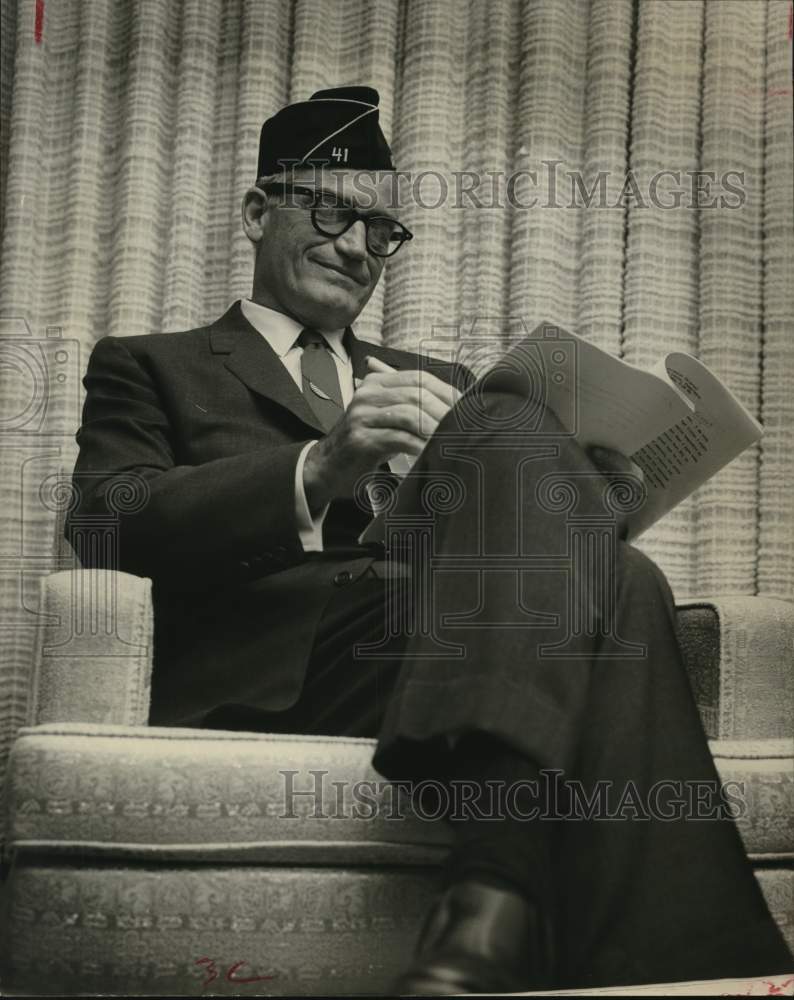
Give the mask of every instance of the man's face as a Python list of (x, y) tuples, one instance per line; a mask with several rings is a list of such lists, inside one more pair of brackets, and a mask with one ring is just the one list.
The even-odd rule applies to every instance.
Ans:
[(306, 325), (322, 330), (340, 329), (353, 322), (371, 296), (383, 270), (384, 259), (368, 252), (364, 222), (358, 221), (346, 232), (337, 236), (323, 235), (314, 228), (308, 206), (312, 201), (305, 194), (294, 194), (289, 185), (310, 189), (327, 205), (348, 204), (367, 216), (396, 217), (393, 179), (387, 175), (380, 177), (356, 171), (338, 171), (306, 170), (289, 174), (287, 190), (268, 193), (261, 216), (261, 238), (258, 243), (254, 289), (255, 300), (291, 316)]

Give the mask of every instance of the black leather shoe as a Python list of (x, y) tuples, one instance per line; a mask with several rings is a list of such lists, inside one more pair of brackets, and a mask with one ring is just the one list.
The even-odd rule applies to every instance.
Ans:
[(471, 878), (455, 883), (444, 892), (431, 911), (421, 933), (414, 965), (394, 983), (391, 993), (400, 996), (443, 996), (472, 993), (503, 993), (545, 988), (552, 982), (552, 930), (537, 907), (518, 892), (496, 888)]

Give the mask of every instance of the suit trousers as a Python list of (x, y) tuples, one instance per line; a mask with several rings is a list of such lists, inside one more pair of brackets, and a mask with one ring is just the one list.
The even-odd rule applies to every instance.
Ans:
[(498, 739), (542, 768), (558, 796), (553, 818), (529, 820), (552, 824), (557, 953), (556, 985), (564, 988), (771, 974), (789, 971), (793, 961), (754, 878), (716, 772), (676, 640), (674, 603), (667, 581), (653, 562), (625, 541), (626, 519), (642, 496), (629, 481), (602, 475), (549, 411), (533, 415), (509, 383), (490, 387), (466, 408), (458, 404), (444, 420), (384, 516), (385, 557), (335, 593), (321, 619), (300, 700), (284, 712), (265, 713), (236, 705), (214, 711), (205, 724), (219, 728), (377, 737), (374, 767), (394, 781), (445, 778), (460, 737), (477, 731)]

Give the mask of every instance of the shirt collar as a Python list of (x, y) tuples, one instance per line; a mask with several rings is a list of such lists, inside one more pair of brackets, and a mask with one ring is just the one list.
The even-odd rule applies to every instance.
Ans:
[[(278, 356), (282, 358), (294, 347), (296, 339), (304, 328), (302, 324), (285, 314), (247, 299), (241, 299), (241, 309), (246, 319), (266, 340)], [(348, 354), (343, 342), (344, 330), (320, 331), (335, 355), (346, 364), (350, 361)]]

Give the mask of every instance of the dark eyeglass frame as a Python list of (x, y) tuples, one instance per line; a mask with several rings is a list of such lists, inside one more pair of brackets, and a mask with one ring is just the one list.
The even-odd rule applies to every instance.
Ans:
[[(358, 221), (362, 221), (365, 226), (367, 251), (374, 256), (384, 258), (392, 256), (407, 242), (413, 239), (413, 233), (397, 220), (387, 216), (371, 216), (361, 213), (352, 206), (342, 203), (334, 205), (298, 205), (290, 206), (310, 211), (312, 224), (316, 232), (329, 238), (336, 238), (344, 234)], [(370, 225), (379, 221), (389, 223), (396, 228), (392, 239), (396, 235), (395, 246), (386, 253), (373, 248), (370, 243)], [(273, 193), (306, 195), (315, 200), (324, 193), (309, 187), (282, 182), (269, 182), (260, 187), (266, 193)], [(325, 210), (342, 210), (349, 213), (349, 218), (343, 229), (333, 233), (324, 228), (317, 222), (317, 213)]]

